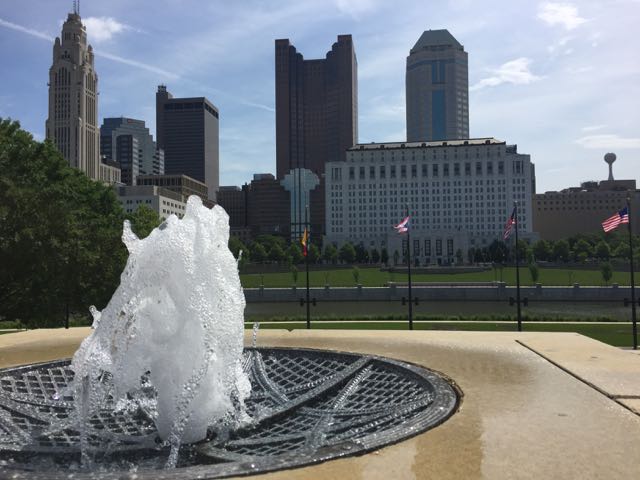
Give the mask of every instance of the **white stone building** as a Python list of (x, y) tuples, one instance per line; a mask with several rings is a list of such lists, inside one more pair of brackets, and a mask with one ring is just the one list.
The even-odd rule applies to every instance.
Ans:
[(517, 147), (491, 137), (476, 139), (415, 143), (376, 143), (356, 145), (348, 150), (345, 162), (327, 162), (326, 167), (326, 240), (339, 247), (346, 242), (361, 244), (368, 250), (386, 248), (392, 262), (396, 251), (402, 259), (404, 235), (397, 234), (393, 228), (405, 215), (408, 206), (411, 217), (412, 258), (420, 265), (455, 263), (457, 250), (461, 250), (466, 261), (468, 249), (487, 247), (494, 239), (501, 239), (505, 222), (511, 213), (515, 201), (519, 201), (519, 230), (524, 238), (532, 234), (532, 196), (535, 192), (535, 173), (529, 155), (517, 153)]
[(137, 186), (121, 186), (116, 188), (116, 192), (125, 212), (130, 213), (134, 212), (140, 205), (145, 205), (156, 212), (159, 216), (163, 220), (174, 214), (181, 218), (185, 215), (187, 198), (180, 194), (161, 187), (150, 185), (139, 185)]

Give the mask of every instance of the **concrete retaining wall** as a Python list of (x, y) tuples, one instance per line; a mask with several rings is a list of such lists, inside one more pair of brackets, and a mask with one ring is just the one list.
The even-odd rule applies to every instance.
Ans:
[[(555, 287), (531, 286), (521, 287), (521, 297), (534, 301), (590, 301), (594, 302), (621, 301), (631, 296), (630, 287), (615, 286), (603, 287), (583, 287), (576, 284), (572, 287)], [(497, 285), (483, 286), (412, 286), (412, 295), (420, 300), (431, 301), (503, 301), (516, 296), (516, 287), (498, 283)], [(336, 287), (310, 288), (310, 297), (320, 301), (382, 301), (397, 300), (408, 296), (408, 287), (404, 285), (393, 285), (385, 287)], [(250, 288), (244, 290), (247, 302), (291, 302), (305, 297), (306, 291), (305, 287), (291, 288)]]

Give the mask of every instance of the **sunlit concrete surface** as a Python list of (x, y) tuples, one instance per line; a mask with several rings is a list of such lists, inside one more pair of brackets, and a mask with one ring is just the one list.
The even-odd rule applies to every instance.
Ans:
[[(405, 441), (362, 456), (326, 462), (318, 465), (263, 475), (264, 479), (414, 479), (539, 479), (544, 478), (583, 479), (640, 478), (640, 355), (636, 352), (614, 348), (576, 334), (566, 333), (530, 333), (490, 332), (297, 330), (293, 331), (265, 330), (258, 333), (258, 346), (289, 346), (330, 349), (381, 355), (419, 364), (443, 373), (455, 381), (464, 394), (460, 410), (439, 427)], [(89, 329), (30, 331), (0, 336), (0, 367), (70, 356)], [(250, 342), (251, 332), (246, 333), (245, 344)]]

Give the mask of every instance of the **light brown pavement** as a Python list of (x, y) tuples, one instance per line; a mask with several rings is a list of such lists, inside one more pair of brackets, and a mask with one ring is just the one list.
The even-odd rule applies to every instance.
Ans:
[[(577, 334), (571, 333), (396, 331), (298, 330), (291, 332), (279, 330), (261, 330), (258, 335), (258, 346), (294, 346), (376, 354), (416, 363), (443, 373), (455, 381), (464, 394), (459, 411), (443, 424), (421, 435), (362, 456), (330, 461), (318, 465), (262, 475), (266, 479), (624, 479), (640, 479), (640, 354), (608, 346)], [(28, 331), (0, 336), (0, 367), (70, 356), (89, 329)], [(246, 332), (245, 341), (250, 342), (251, 332)]]

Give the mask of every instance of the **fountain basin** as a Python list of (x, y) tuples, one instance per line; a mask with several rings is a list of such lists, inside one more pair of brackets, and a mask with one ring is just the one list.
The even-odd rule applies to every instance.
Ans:
[(162, 470), (169, 449), (160, 439), (154, 425), (154, 390), (147, 388), (147, 397), (116, 411), (114, 403), (108, 403), (88, 421), (88, 440), (94, 452), (92, 471), (80, 470), (80, 435), (67, 420), (71, 420), (74, 403), (68, 387), (74, 379), (67, 359), (0, 370), (0, 456), (5, 472), (16, 478), (82, 478), (120, 478), (133, 472), (137, 478), (219, 478), (271, 471), (316, 463), (331, 459), (361, 454), (421, 433), (442, 423), (454, 413), (459, 401), (459, 393), (453, 384), (441, 375), (418, 366), (377, 356), (319, 350), (292, 348), (245, 349), (243, 365), (252, 382), (252, 394), (246, 402), (247, 412), (254, 420), (251, 424), (234, 431), (212, 433), (205, 441), (182, 446), (176, 470)]

